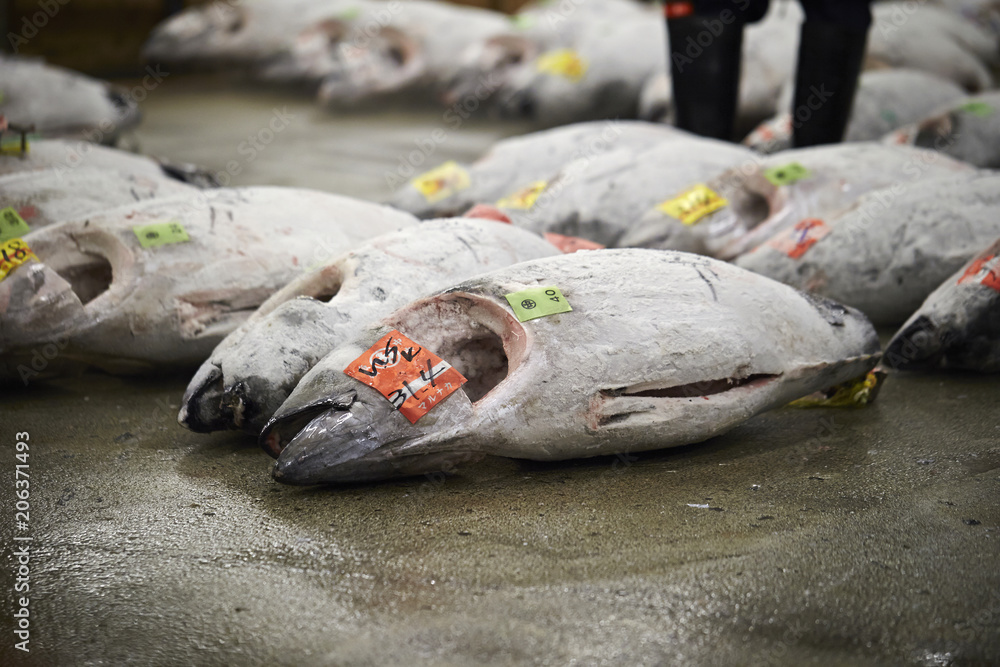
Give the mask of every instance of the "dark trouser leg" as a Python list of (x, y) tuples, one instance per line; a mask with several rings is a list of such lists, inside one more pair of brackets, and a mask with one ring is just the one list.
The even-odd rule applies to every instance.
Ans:
[(859, 75), (864, 57), (868, 30), (871, 21), (870, 0), (801, 0), (806, 13), (806, 19), (802, 26), (796, 74), (793, 110), (793, 141), (795, 148), (841, 142), (850, 117)]
[(675, 110), (675, 125), (698, 135), (731, 140), (738, 99), (742, 51), (743, 29), (746, 24), (758, 20), (766, 12), (768, 0), (704, 0), (692, 2), (670, 2), (665, 5), (669, 43), (668, 53)]

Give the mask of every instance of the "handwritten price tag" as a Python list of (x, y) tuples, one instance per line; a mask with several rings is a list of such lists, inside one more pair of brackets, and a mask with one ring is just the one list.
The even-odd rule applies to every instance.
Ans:
[(765, 178), (774, 185), (778, 187), (792, 184), (800, 180), (806, 179), (811, 176), (811, 172), (799, 163), (795, 162), (783, 166), (771, 168), (764, 171)]
[(14, 208), (8, 207), (0, 210), (0, 242), (4, 242), (24, 235), (30, 232), (29, 226)]
[(428, 203), (434, 203), (451, 196), (469, 187), (471, 183), (469, 174), (454, 161), (449, 161), (415, 178), (413, 182), (414, 187), (422, 194)]
[(134, 227), (133, 230), (142, 248), (149, 248), (185, 242), (190, 240), (186, 231), (179, 222), (168, 222)]
[(461, 387), (467, 380), (449, 364), (394, 329), (348, 366), (343, 372), (377, 390), (413, 425), (436, 405)]
[(1000, 242), (975, 259), (959, 280), (957, 284), (980, 284), (991, 288), (1000, 292)]
[(792, 259), (799, 259), (816, 243), (830, 233), (831, 228), (821, 220), (812, 218), (801, 220), (791, 229), (776, 236), (767, 242), (767, 245), (784, 253)]
[(705, 216), (728, 205), (728, 201), (703, 184), (698, 184), (674, 198), (659, 204), (656, 208), (667, 215), (679, 220), (684, 224), (689, 226), (695, 224)]
[(26, 242), (19, 238), (15, 238), (6, 241), (0, 244), (0, 281), (4, 280), (10, 272), (31, 259), (38, 259)]
[(496, 206), (500, 208), (527, 210), (533, 207), (538, 198), (548, 185), (547, 181), (538, 181), (519, 191), (497, 201)]
[(572, 49), (560, 49), (547, 52), (539, 56), (536, 62), (536, 71), (565, 78), (575, 83), (582, 79), (588, 69), (588, 64)]
[(572, 308), (557, 286), (532, 288), (514, 293), (506, 294), (505, 298), (520, 322), (524, 322), (551, 315), (572, 311)]

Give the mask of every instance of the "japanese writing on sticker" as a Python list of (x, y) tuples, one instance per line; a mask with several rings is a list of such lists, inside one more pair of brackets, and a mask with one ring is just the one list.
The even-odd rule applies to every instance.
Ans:
[(975, 259), (959, 280), (957, 284), (980, 284), (991, 288), (1000, 292), (1000, 253), (995, 246)]
[(467, 380), (448, 363), (403, 335), (394, 329), (342, 371), (349, 376), (377, 390), (413, 425), (436, 405), (461, 387)]
[(579, 55), (576, 51), (569, 49), (561, 49), (547, 52), (539, 56), (536, 62), (536, 71), (565, 78), (575, 83), (582, 79), (588, 69), (588, 65)]
[(661, 203), (656, 208), (667, 215), (679, 220), (686, 225), (693, 225), (706, 215), (724, 207), (728, 204), (727, 200), (719, 195), (704, 184), (698, 184), (674, 198)]
[(30, 227), (13, 207), (8, 207), (0, 210), (0, 243), (19, 237), (30, 232)]
[(413, 185), (424, 197), (428, 203), (434, 203), (451, 196), (469, 187), (471, 183), (468, 173), (454, 161), (449, 161), (413, 179)]
[(6, 241), (0, 244), (0, 281), (6, 278), (9, 273), (19, 266), (27, 262), (31, 259), (38, 259), (27, 244), (21, 238), (15, 238)]
[(806, 179), (811, 176), (811, 172), (803, 166), (795, 161), (786, 165), (771, 168), (764, 171), (764, 176), (769, 182), (778, 187), (792, 184), (800, 180)]
[(547, 181), (536, 181), (527, 187), (497, 201), (496, 206), (501, 208), (527, 210), (533, 207), (538, 198), (548, 185)]
[(767, 242), (768, 246), (777, 249), (793, 259), (799, 259), (816, 243), (830, 233), (831, 228), (821, 220), (812, 218), (800, 220), (793, 228), (779, 234)]
[(524, 322), (546, 316), (573, 311), (572, 308), (557, 286), (532, 288), (504, 295), (507, 301), (520, 322)]
[(185, 242), (190, 240), (185, 228), (178, 222), (168, 222), (134, 227), (133, 230), (142, 248), (149, 248)]

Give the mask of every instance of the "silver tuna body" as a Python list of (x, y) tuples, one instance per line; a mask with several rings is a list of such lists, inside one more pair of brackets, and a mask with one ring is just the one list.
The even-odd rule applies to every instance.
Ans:
[[(314, 262), (323, 261), (380, 234), (416, 224), (413, 217), (389, 208), (334, 195), (301, 189), (260, 187), (210, 190), (193, 196), (150, 200), (28, 233), (23, 239), (39, 259), (29, 259), (0, 281), (0, 379), (12, 380), (37, 346), (58, 340), (62, 352), (45, 366), (48, 374), (90, 365), (112, 372), (131, 373), (175, 368), (199, 363), (263, 301)], [(146, 232), (145, 226), (178, 223), (189, 240), (179, 241), (162, 227)], [(169, 243), (144, 247), (142, 237), (162, 234)]]
[[(859, 312), (804, 294), (717, 260), (676, 252), (625, 249), (592, 251), (524, 263), (476, 278), (400, 309), (350, 343), (342, 345), (307, 374), (261, 435), (261, 443), (278, 458), (274, 478), (290, 483), (350, 482), (435, 471), (488, 454), (539, 460), (557, 460), (660, 448), (698, 442), (729, 430), (755, 414), (867, 372), (878, 361), (879, 345), (872, 326)], [(352, 361), (393, 328), (442, 357), (462, 373), (469, 382), (412, 425), (380, 393), (343, 373)], [(504, 296), (522, 289), (556, 285), (574, 310), (520, 323)]]
[(375, 322), (413, 300), (474, 276), (516, 263), (558, 254), (558, 250), (540, 237), (507, 224), (483, 220), (455, 219), (431, 221), (381, 236), (331, 260), (289, 283), (264, 303), (244, 325), (223, 340), (193, 378), (185, 394), (179, 422), (197, 432), (236, 427), (256, 436), (303, 376), (331, 350), (354, 339), (369, 323)]

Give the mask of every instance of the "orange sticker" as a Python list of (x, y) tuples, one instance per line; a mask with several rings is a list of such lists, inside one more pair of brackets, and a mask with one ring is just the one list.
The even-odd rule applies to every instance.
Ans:
[(1000, 292), (1000, 255), (992, 248), (972, 262), (957, 284), (966, 284), (971, 283), (984, 285)]
[(460, 388), (467, 380), (449, 364), (403, 335), (398, 330), (392, 330), (351, 364), (342, 372), (378, 390), (411, 424), (415, 423), (438, 403)]
[(830, 233), (831, 228), (821, 220), (813, 218), (808, 218), (800, 221), (792, 229), (778, 235), (767, 242), (767, 245), (784, 253), (792, 259), (800, 259), (810, 247)]

